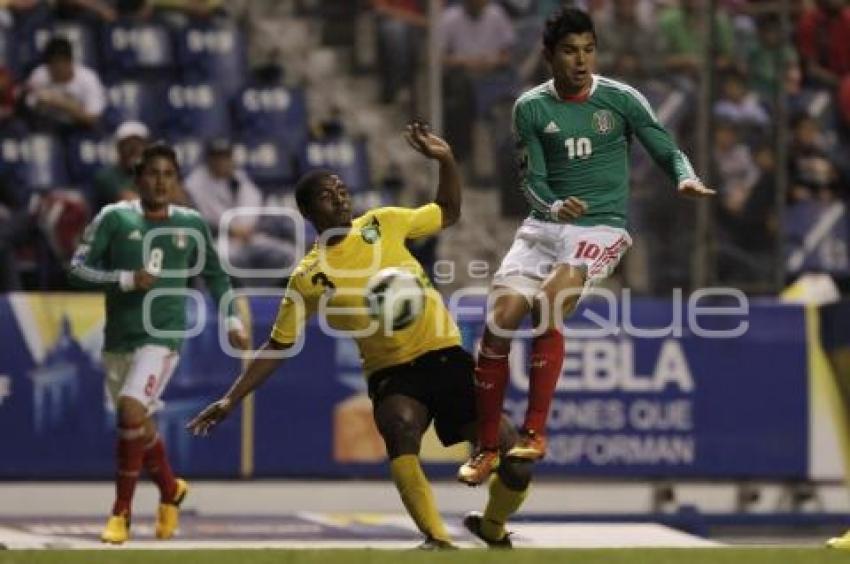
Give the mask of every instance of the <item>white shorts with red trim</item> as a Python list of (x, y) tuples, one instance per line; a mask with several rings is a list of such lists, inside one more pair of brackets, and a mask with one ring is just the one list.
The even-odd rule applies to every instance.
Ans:
[(543, 221), (527, 217), (518, 231), (513, 244), (504, 258), (500, 267), (494, 276), (493, 285), (507, 287), (518, 292), (530, 300), (536, 295), (543, 281), (557, 264), (566, 264), (580, 268), (586, 273), (586, 285), (592, 284), (609, 276), (632, 244), (632, 240), (627, 230), (603, 225), (595, 226), (581, 226)]
[(103, 361), (106, 372), (106, 386), (112, 402), (116, 405), (120, 397), (129, 397), (137, 400), (147, 408), (149, 416), (161, 410), (164, 405), (160, 398), (176, 367), (180, 357), (176, 351), (160, 345), (145, 345), (132, 352), (126, 353), (103, 352)]

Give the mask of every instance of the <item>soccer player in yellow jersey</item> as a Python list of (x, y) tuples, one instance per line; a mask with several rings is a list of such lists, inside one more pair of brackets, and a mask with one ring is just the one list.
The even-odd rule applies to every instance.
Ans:
[[(324, 171), (309, 172), (296, 185), (296, 199), (300, 212), (313, 224), (320, 236), (317, 244), (300, 263), (291, 278), (271, 334), (254, 358), (222, 398), (208, 406), (186, 426), (196, 435), (205, 435), (231, 412), (243, 397), (264, 382), (282, 362), (280, 352), (295, 345), (309, 315), (318, 314), (332, 329), (353, 335), (361, 351), (376, 425), (384, 440), (391, 463), (391, 474), (406, 509), (426, 539), (420, 548), (434, 550), (455, 548), (436, 507), (432, 491), (419, 462), (421, 437), (433, 419), (440, 440), (446, 446), (475, 438), (476, 419), (473, 377), (474, 361), (462, 347), (459, 330), (419, 264), (405, 248), (405, 239), (428, 236), (455, 223), (459, 219), (461, 198), (459, 173), (450, 146), (417, 121), (409, 126), (405, 138), (416, 151), (440, 163), (439, 186), (434, 202), (415, 209), (391, 207), (374, 209), (352, 221), (350, 200), (345, 186), (336, 174)], [(404, 267), (417, 275), (426, 287), (426, 305), (421, 315), (410, 325), (398, 331), (366, 330), (374, 324), (363, 306), (367, 282), (373, 274), (387, 267)], [(491, 547), (508, 548), (512, 545), (503, 525), (524, 501), (531, 479), (531, 462), (505, 460), (490, 481), (488, 504), (483, 514), (469, 513), (463, 525)], [(502, 433), (504, 451), (510, 448), (518, 436), (506, 421)]]

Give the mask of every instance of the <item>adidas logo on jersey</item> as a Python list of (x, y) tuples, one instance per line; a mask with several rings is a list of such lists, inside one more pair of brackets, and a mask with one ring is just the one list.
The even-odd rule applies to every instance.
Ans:
[(138, 230), (134, 230), (128, 235), (128, 240), (142, 240), (142, 236), (140, 231), (137, 229)]
[(543, 129), (544, 133), (552, 134), (554, 133), (558, 133), (561, 131), (560, 129), (554, 121), (550, 121), (548, 125)]

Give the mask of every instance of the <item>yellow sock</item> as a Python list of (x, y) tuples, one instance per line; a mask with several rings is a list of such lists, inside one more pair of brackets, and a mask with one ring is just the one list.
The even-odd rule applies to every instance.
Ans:
[(421, 532), (434, 538), (447, 541), (451, 540), (438, 511), (430, 485), (421, 467), (418, 455), (403, 455), (391, 460), (391, 475), (403, 502), (408, 512)]
[(481, 532), (487, 538), (493, 540), (500, 540), (505, 534), (505, 524), (509, 516), (517, 511), (527, 496), (529, 488), (521, 491), (516, 491), (509, 488), (502, 482), (498, 475), (494, 473), (490, 478), (489, 487), (489, 495), (481, 525)]

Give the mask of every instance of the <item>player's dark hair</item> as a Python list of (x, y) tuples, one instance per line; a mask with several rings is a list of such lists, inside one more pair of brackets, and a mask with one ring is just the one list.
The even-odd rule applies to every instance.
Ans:
[(564, 7), (558, 9), (552, 13), (546, 21), (543, 33), (543, 44), (546, 50), (552, 52), (559, 41), (570, 34), (576, 34), (591, 33), (596, 40), (596, 35), (595, 28), (592, 20), (588, 14), (580, 9), (568, 7)]
[(73, 60), (73, 48), (71, 43), (67, 38), (60, 36), (53, 36), (48, 42), (45, 47), (42, 55), (45, 62), (49, 62), (58, 59)]
[(311, 209), (314, 195), (316, 191), (323, 181), (335, 173), (328, 170), (320, 169), (316, 169), (305, 174), (297, 181), (295, 188), (295, 197), (297, 206), (302, 213), (307, 212)]
[(134, 172), (136, 177), (140, 177), (146, 166), (154, 159), (160, 157), (166, 158), (172, 161), (179, 175), (180, 169), (179, 162), (175, 151), (172, 147), (161, 141), (158, 141), (145, 147), (140, 158), (134, 165)]

